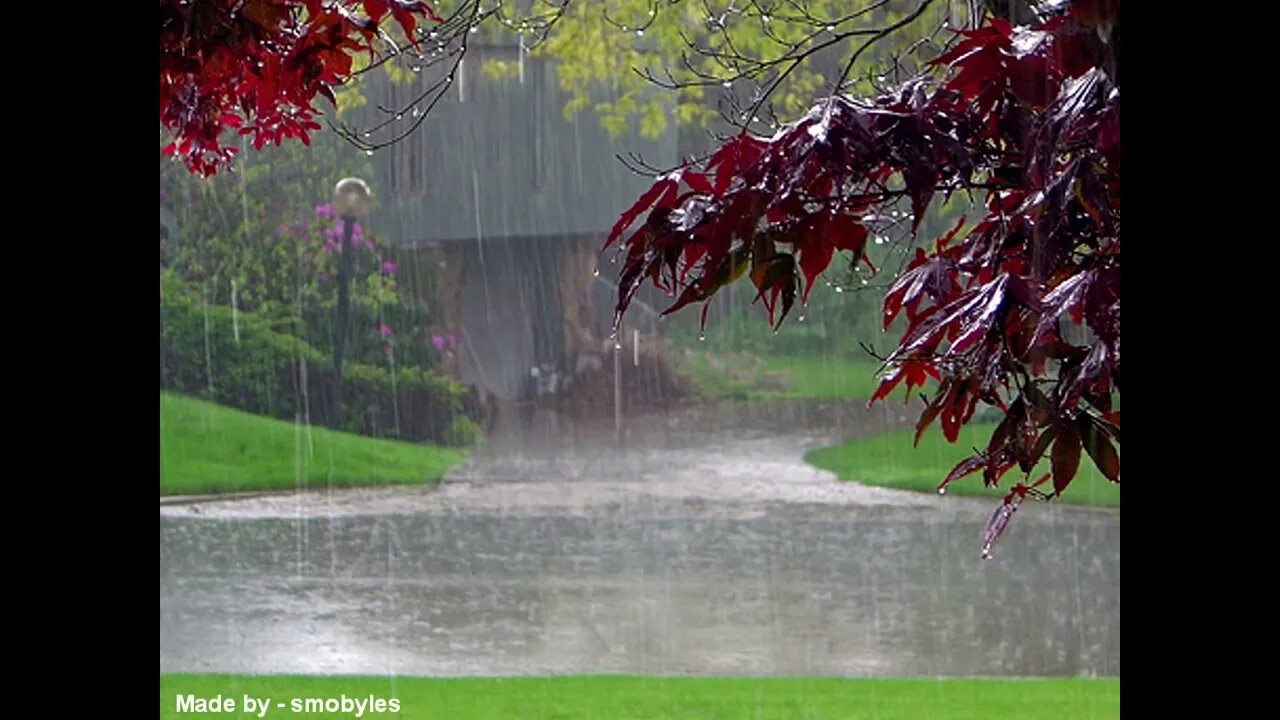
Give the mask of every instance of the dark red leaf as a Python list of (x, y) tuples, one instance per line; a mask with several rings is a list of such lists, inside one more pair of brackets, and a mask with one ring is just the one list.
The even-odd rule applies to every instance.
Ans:
[(983, 559), (990, 559), (993, 555), (992, 551), (995, 544), (1005, 532), (1013, 515), (1025, 497), (1026, 493), (1025, 487), (1016, 486), (1005, 497), (1002, 502), (992, 513), (984, 529), (983, 542), (981, 554)]
[(1100, 472), (1109, 480), (1116, 483), (1120, 483), (1120, 460), (1117, 452), (1107, 437), (1094, 423), (1091, 417), (1086, 413), (1082, 413), (1078, 419), (1078, 426), (1083, 446)]
[(666, 195), (673, 199), (677, 188), (677, 183), (668, 176), (663, 176), (656, 181), (631, 207), (622, 214), (609, 233), (604, 247), (608, 248), (627, 228), (631, 226), (639, 215), (656, 204), (661, 204), (660, 198)]
[[(947, 395), (952, 379), (948, 378), (942, 382), (935, 397), (935, 400), (927, 405), (916, 425), (916, 431), (913, 440), (913, 446), (918, 446), (919, 441), (923, 433), (941, 411), (943, 406), (942, 401)], [(901, 372), (898, 377), (900, 378), (902, 374)]]
[(834, 247), (819, 237), (813, 239), (803, 247), (800, 253), (800, 265), (806, 280), (806, 284), (801, 302), (807, 303), (809, 295), (818, 277), (829, 265), (834, 253)]
[(1074, 423), (1064, 422), (1055, 426), (1057, 430), (1051, 462), (1054, 488), (1056, 495), (1060, 496), (1075, 476), (1078, 468), (1081, 451), (1081, 437)]
[(939, 491), (943, 491), (952, 481), (973, 473), (983, 468), (987, 464), (987, 459), (984, 454), (978, 453), (963, 460), (955, 466), (951, 470), (939, 486)]
[(700, 193), (711, 194), (714, 190), (704, 174), (690, 171), (684, 171), (681, 177), (688, 186), (696, 192)]

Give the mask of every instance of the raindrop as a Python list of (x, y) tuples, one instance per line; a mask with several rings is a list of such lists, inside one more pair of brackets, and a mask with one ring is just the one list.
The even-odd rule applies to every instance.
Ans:
[(438, 38), (439, 34), (437, 31), (432, 31), (429, 36), (432, 40)]
[(767, 23), (771, 22), (771, 18), (769, 15), (765, 14), (761, 16), (763, 22)]
[(699, 341), (705, 342), (707, 338), (705, 332), (701, 332), (699, 336)]
[(879, 245), (884, 244), (888, 240), (886, 236), (881, 235), (877, 235), (874, 240), (875, 244)]
[(636, 36), (639, 37), (643, 37), (644, 33), (643, 29), (639, 29), (637, 30), (636, 31)]
[(886, 81), (886, 77), (883, 75), (879, 75), (876, 79), (878, 83), (883, 83)]
[(731, 88), (732, 86), (732, 81), (727, 80), (722, 83), (723, 88)]
[(412, 116), (416, 118), (420, 115), (420, 109), (416, 107), (415, 107), (412, 112)]
[(865, 278), (864, 277), (861, 281), (861, 284), (864, 286), (868, 284), (868, 280)]
[(368, 156), (372, 156), (375, 152), (371, 149), (365, 151), (365, 155)]
[(412, 72), (417, 73), (421, 72), (422, 68), (418, 65), (411, 65), (410, 68)]
[(478, 26), (474, 26), (468, 31), (472, 34), (474, 34), (478, 32)]
[(944, 487), (939, 487), (937, 491), (939, 495), (945, 495), (947, 491), (947, 489), (944, 485)]
[(648, 15), (651, 17), (655, 15), (655, 10), (651, 8), (650, 10), (649, 8)]
[(833, 33), (835, 32), (835, 26), (833, 25), (828, 25), (826, 28), (827, 31)]
[(370, 138), (371, 136), (371, 132), (366, 131), (363, 135), (364, 138)]
[(592, 276), (594, 277), (598, 277), (600, 273), (598, 267), (593, 270)]
[(798, 316), (798, 322), (802, 323), (805, 322), (806, 316), (802, 314)]
[(397, 113), (395, 117), (396, 121), (402, 120), (403, 116), (403, 113)]
[(834, 290), (838, 293), (843, 293), (844, 291), (843, 287), (841, 286), (836, 286)]
[(614, 348), (614, 349), (619, 351), (622, 350), (622, 345), (620, 342), (616, 342)]

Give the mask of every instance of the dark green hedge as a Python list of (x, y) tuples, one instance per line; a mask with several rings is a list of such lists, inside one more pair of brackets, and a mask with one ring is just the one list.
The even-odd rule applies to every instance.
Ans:
[[(231, 308), (216, 306), (205, 308), (199, 299), (183, 292), (180, 283), (161, 275), (161, 388), (197, 396), (250, 412), (290, 420), (307, 417), (312, 424), (334, 427), (332, 401), (333, 371), (331, 357), (298, 338), (274, 331), (263, 319), (242, 312), (233, 320)], [(468, 401), (464, 385), (415, 367), (397, 370), (394, 397), (398, 402), (400, 439), (455, 445), (468, 444), (476, 439), (476, 417), (470, 417), (476, 404)], [(397, 437), (391, 374), (388, 369), (349, 363), (344, 368), (343, 404), (340, 427), (350, 432), (379, 437)]]

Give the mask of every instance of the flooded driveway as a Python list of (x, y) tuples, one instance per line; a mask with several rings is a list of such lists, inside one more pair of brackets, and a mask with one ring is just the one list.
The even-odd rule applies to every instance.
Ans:
[(990, 501), (911, 494), (841, 483), (801, 462), (803, 451), (831, 440), (902, 424), (907, 412), (806, 408), (789, 423), (779, 423), (778, 409), (735, 419), (735, 431), (712, 430), (709, 412), (631, 422), (630, 435), (619, 442), (608, 428), (580, 425), (509, 434), (485, 448), (437, 489), (408, 488), (310, 493), (161, 507), (161, 671), (348, 673), (427, 675), (594, 673), (849, 675), (1119, 675), (1119, 519), (1106, 510), (1025, 505), (991, 561), (979, 561), (978, 548)]

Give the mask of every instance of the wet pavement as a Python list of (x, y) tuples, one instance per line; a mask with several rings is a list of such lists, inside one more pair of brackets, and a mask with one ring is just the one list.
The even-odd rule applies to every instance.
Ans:
[(503, 434), (437, 487), (320, 491), (161, 507), (161, 671), (348, 673), (431, 675), (587, 673), (999, 676), (1119, 675), (1119, 519), (1109, 510), (1026, 504), (990, 562), (977, 558), (990, 501), (906, 493), (841, 482), (802, 463), (805, 449), (906, 424), (910, 410), (788, 405), (743, 408), (730, 420), (710, 409), (628, 422), (629, 435), (619, 440), (607, 423), (540, 423), (540, 429)]

